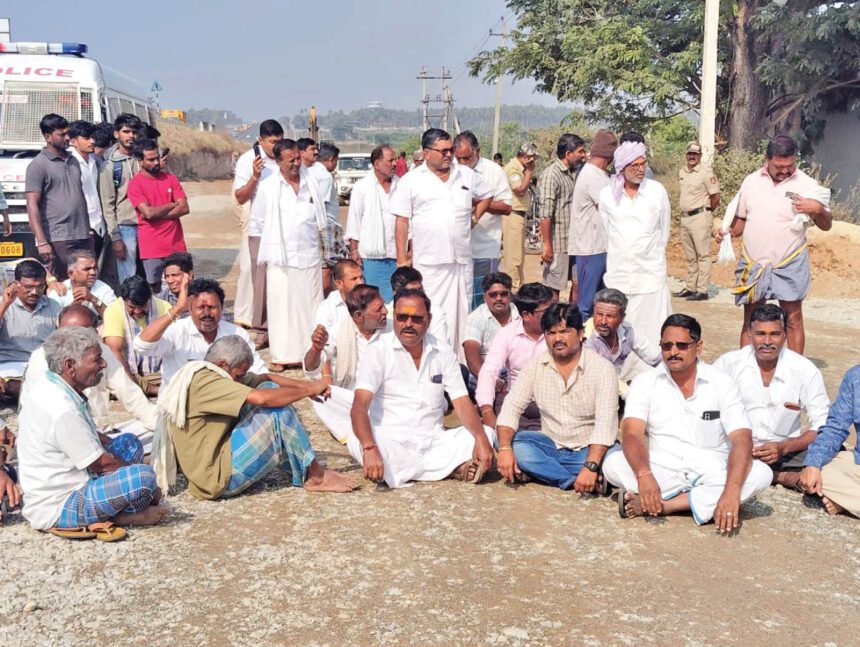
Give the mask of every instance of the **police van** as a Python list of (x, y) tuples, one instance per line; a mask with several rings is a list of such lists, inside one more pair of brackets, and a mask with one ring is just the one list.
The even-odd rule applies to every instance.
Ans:
[(28, 42), (0, 43), (0, 181), (13, 225), (13, 235), (8, 238), (0, 238), (0, 262), (37, 254), (34, 239), (29, 227), (25, 199), (25, 175), (27, 166), (45, 145), (38, 123), (45, 114), (56, 113), (70, 121), (82, 119), (95, 123), (114, 120), (121, 113), (134, 113), (145, 123), (154, 124), (157, 111), (142, 96), (146, 93), (132, 80), (102, 65), (98, 61), (85, 57), (87, 46), (79, 43), (38, 43)]

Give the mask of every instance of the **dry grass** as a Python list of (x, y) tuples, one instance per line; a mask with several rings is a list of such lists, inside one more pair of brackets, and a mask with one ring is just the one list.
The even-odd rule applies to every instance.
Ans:
[(228, 154), (244, 152), (248, 148), (247, 144), (241, 143), (224, 133), (216, 133), (204, 132), (182, 125), (161, 122), (158, 126), (161, 133), (161, 144), (170, 148), (172, 153), (179, 154), (187, 154), (198, 151), (208, 151), (218, 154)]

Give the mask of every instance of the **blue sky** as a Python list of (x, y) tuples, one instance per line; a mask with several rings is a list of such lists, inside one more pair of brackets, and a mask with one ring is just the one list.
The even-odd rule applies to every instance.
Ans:
[[(486, 37), (502, 16), (513, 18), (502, 0), (436, 0), (432, 2), (380, 0), (346, 1), (242, 0), (238, 2), (179, 0), (169, 3), (120, 3), (85, 0), (15, 0), (3, 3), (0, 14), (11, 19), (13, 41), (72, 41), (88, 43), (91, 57), (139, 81), (148, 89), (156, 79), (164, 89), (161, 95), (161, 108), (227, 108), (250, 120), (295, 113), (313, 104), (321, 111), (356, 108), (376, 99), (388, 107), (417, 109), (420, 86), (416, 76), (423, 64), (433, 71), (444, 65), (455, 75), (451, 88), (458, 106), (489, 106), (494, 102), (494, 88), (466, 75), (465, 62), (481, 48), (493, 46), (499, 39)], [(558, 105), (553, 97), (533, 93), (534, 84), (527, 80), (512, 84), (508, 79), (503, 86), (504, 103)], [(431, 94), (437, 93), (441, 86), (430, 85)]]

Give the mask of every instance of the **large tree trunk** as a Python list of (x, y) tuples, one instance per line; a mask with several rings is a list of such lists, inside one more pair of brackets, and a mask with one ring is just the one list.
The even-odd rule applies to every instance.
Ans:
[(759, 42), (749, 23), (758, 6), (758, 0), (737, 0), (737, 12), (731, 28), (731, 37), (734, 48), (730, 84), (730, 101), (728, 119), (729, 148), (755, 150), (760, 139), (767, 135), (767, 89), (754, 72), (761, 52), (765, 50), (766, 44)]

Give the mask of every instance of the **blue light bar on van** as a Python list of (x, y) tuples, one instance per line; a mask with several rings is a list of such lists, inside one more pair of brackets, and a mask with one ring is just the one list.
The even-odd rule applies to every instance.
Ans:
[(36, 42), (18, 42), (16, 43), (0, 43), (0, 53), (14, 53), (35, 55), (40, 54), (61, 54), (84, 55), (88, 50), (87, 44), (78, 43), (58, 43)]

